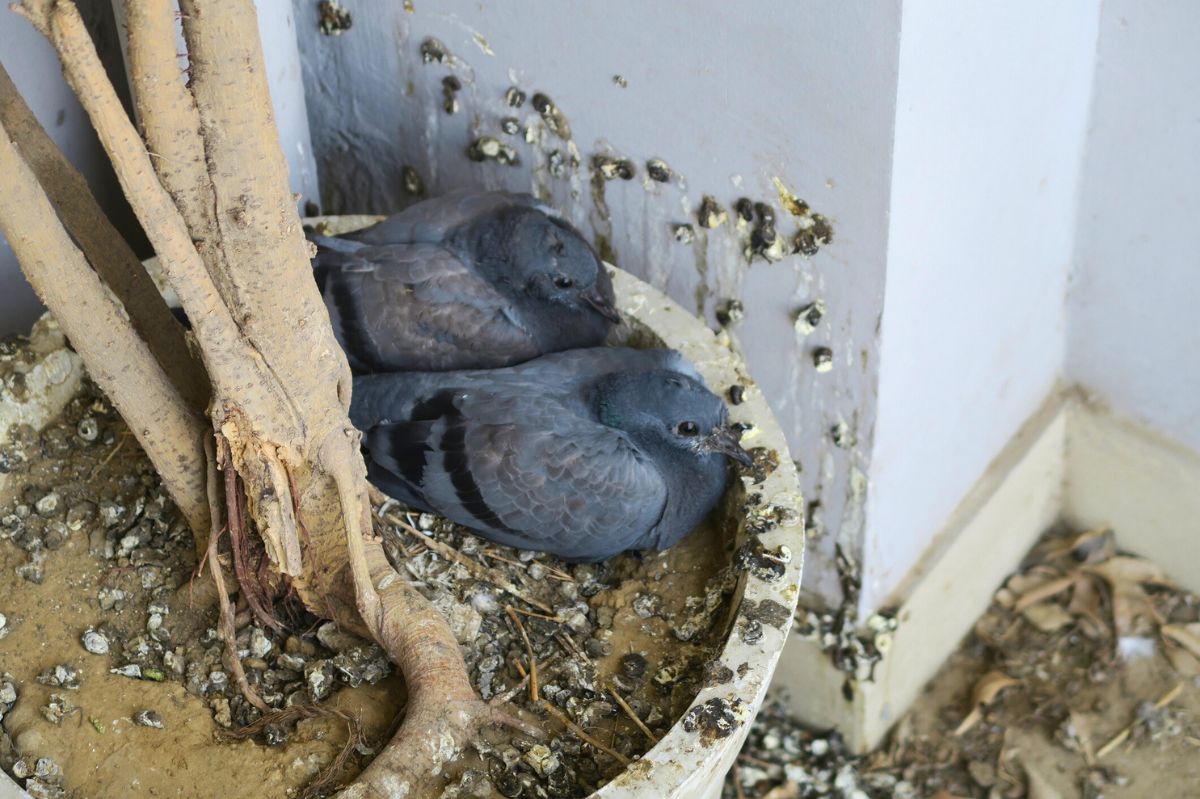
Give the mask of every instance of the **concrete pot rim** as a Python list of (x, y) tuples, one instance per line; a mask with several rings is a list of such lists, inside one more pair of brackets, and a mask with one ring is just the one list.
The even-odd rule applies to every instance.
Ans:
[[(717, 675), (694, 699), (688, 711), (649, 752), (592, 795), (594, 799), (695, 799), (719, 796), (722, 780), (735, 759), (765, 695), (789, 631), (798, 596), (804, 553), (803, 504), (797, 473), (782, 430), (726, 332), (716, 333), (656, 288), (609, 264), (620, 313), (638, 327), (690, 359), (712, 390), (723, 395), (736, 383), (744, 387), (743, 402), (729, 407), (732, 421), (753, 424), (742, 440), (747, 449), (764, 447), (775, 452), (779, 465), (758, 485), (743, 477), (744, 492), (759, 494), (762, 502), (738, 514), (737, 544), (751, 547), (751, 567), (740, 574), (728, 636), (709, 673)], [(360, 215), (305, 218), (305, 224), (326, 224), (332, 233), (343, 233), (370, 225), (383, 217)], [(761, 637), (748, 644), (742, 634), (746, 624), (761, 629)], [(769, 528), (755, 535), (747, 529), (752, 513), (759, 528)], [(731, 501), (740, 501), (743, 493), (731, 486)], [(772, 625), (768, 619), (787, 619)]]

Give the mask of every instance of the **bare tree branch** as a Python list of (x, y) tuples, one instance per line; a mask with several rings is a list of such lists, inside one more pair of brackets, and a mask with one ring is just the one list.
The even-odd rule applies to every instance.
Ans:
[[(63, 0), (26, 0), (13, 7), (49, 39), (58, 52), (67, 79), (90, 118), (111, 161), (126, 196), (147, 233), (198, 337), (210, 343), (202, 349), (210, 379), (216, 384), (222, 381), (244, 383), (244, 393), (257, 407), (269, 411), (266, 424), (279, 417), (291, 422), (294, 414), (284, 398), (279, 395), (260, 358), (246, 343), (191, 241), (190, 233), (173, 201), (160, 184), (145, 147), (121, 105), (99, 59), (93, 43), (74, 4)], [(246, 379), (248, 367), (257, 379)]]
[(153, 282), (128, 244), (113, 226), (91, 192), (85, 179), (70, 163), (46, 133), (18, 92), (4, 68), (0, 64), (0, 120), (16, 143), (23, 157), (56, 208), (64, 224), (98, 273), (121, 301), (135, 328), (191, 407), (198, 412), (203, 411), (211, 394), (208, 379), (202, 367), (186, 346), (182, 327), (170, 312)]
[(161, 182), (173, 199), (190, 231), (197, 249), (224, 296), (228, 297), (227, 270), (220, 262), (224, 252), (208, 238), (217, 230), (213, 189), (206, 165), (200, 118), (194, 96), (185, 84), (179, 65), (176, 34), (177, 17), (174, 0), (122, 0), (127, 23), (130, 70), (140, 125)]
[(31, 285), (58, 321), (74, 347), (88, 365), (91, 376), (107, 394), (153, 462), (166, 487), (194, 530), (209, 526), (202, 440), (203, 428), (134, 329), (120, 304), (111, 297), (57, 218), (55, 210), (7, 132), (0, 125), (0, 174), (5, 176), (5, 188), (0, 194), (0, 226), (17, 256)]

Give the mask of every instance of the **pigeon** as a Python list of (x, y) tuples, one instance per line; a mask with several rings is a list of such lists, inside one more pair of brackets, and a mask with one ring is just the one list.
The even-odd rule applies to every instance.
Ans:
[(361, 430), (370, 479), (387, 494), (411, 507), (439, 514), (500, 544), (550, 553), (571, 561), (594, 562), (628, 550), (668, 549), (699, 524), (722, 496), (727, 480), (726, 456), (749, 466), (752, 460), (739, 444), (739, 433), (729, 425), (726, 408), (679, 353), (669, 350), (590, 348), (547, 355), (518, 366), (495, 370), (378, 374), (355, 377), (350, 419)]
[(457, 192), (419, 203), (367, 229), (334, 238), (309, 234), (318, 249), (313, 272), (329, 313), (334, 331), (355, 373), (497, 368), (518, 364), (546, 353), (601, 345), (619, 320), (610, 277), (589, 243), (553, 210), (526, 194)]

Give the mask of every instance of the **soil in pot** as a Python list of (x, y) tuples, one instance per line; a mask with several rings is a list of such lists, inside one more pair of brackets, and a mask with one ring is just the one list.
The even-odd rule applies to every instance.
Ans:
[[(340, 713), (276, 720), (242, 741), (229, 742), (228, 734), (260, 718), (238, 691), (216, 630), (216, 609), (189, 598), (206, 595), (207, 572), (197, 578), (193, 539), (122, 420), (88, 380), (81, 393), (44, 431), (19, 430), (0, 454), (11, 473), (0, 502), (0, 693), (0, 766), (38, 796), (88, 797), (164, 796), (285, 797), (316, 787), (329, 790), (352, 779), (387, 738), (403, 703), (403, 685), (378, 648), (300, 614), (286, 620), (290, 629), (278, 633), (243, 611), (239, 616), (238, 651), (251, 683), (273, 708), (319, 707)], [(377, 512), (376, 526), (396, 564), (450, 618), (481, 696), (529, 710), (549, 735), (542, 743), (502, 734), (462, 760), (448, 796), (578, 797), (593, 792), (651, 746), (688, 709), (728, 631), (728, 610), (737, 579), (731, 564), (733, 537), (710, 524), (665, 553), (627, 554), (603, 564), (577, 565), (493, 545), (439, 519), (390, 506)], [(537, 670), (537, 698), (533, 696), (532, 664)], [(341, 756), (341, 768), (325, 772)]]

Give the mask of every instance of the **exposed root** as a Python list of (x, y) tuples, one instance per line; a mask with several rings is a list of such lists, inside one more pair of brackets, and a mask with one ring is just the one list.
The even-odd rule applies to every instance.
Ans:
[(485, 726), (505, 726), (536, 737), (543, 737), (539, 729), (504, 710), (481, 701), (474, 693), (456, 641), (434, 607), (390, 566), (380, 542), (362, 533), (370, 528), (370, 507), (365, 490), (366, 481), (350, 455), (357, 452), (359, 432), (347, 428), (344, 440), (331, 442), (323, 452), (323, 462), (329, 466), (342, 504), (349, 557), (360, 612), (371, 633), (403, 673), (409, 694), (404, 725), (353, 785), (340, 795), (346, 799), (357, 799), (395, 796), (400, 786), (407, 784), (410, 797), (440, 795), (440, 786), (430, 784), (429, 773), (443, 773)]
[(261, 734), (271, 725), (292, 725), (303, 720), (320, 716), (325, 716), (341, 719), (347, 726), (347, 740), (331, 763), (320, 770), (315, 778), (297, 794), (298, 799), (317, 799), (328, 795), (342, 786), (338, 776), (343, 774), (356, 749), (365, 743), (365, 738), (360, 720), (350, 714), (340, 710), (310, 704), (294, 706), (264, 713), (260, 718), (248, 725), (232, 731), (219, 730), (217, 734), (221, 740), (231, 742), (249, 739)]
[(244, 492), (239, 482), (228, 440), (217, 433), (222, 449), (222, 467), (224, 471), (225, 501), (235, 577), (251, 610), (260, 623), (278, 632), (283, 632), (283, 626), (275, 617), (270, 608), (270, 599), (266, 596), (261, 575), (252, 572), (247, 553), (249, 542), (246, 525)]
[(237, 652), (236, 633), (233, 609), (229, 599), (218, 554), (220, 506), (217, 490), (218, 480), (214, 449), (211, 439), (206, 436), (204, 445), (208, 461), (208, 488), (207, 492), (212, 522), (212, 529), (208, 539), (206, 559), (216, 587), (219, 606), (219, 620), (218, 629), (228, 655), (230, 669), (243, 695), (249, 703), (263, 713), (269, 712), (269, 708), (249, 684)]

